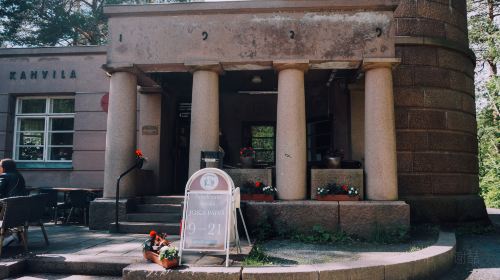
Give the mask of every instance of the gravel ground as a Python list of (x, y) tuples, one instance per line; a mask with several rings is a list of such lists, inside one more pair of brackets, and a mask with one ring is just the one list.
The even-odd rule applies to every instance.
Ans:
[(376, 244), (356, 241), (349, 244), (309, 244), (287, 240), (273, 240), (266, 242), (261, 245), (266, 255), (270, 257), (273, 264), (295, 265), (298, 264), (312, 264), (334, 262), (343, 262), (367, 259), (365, 260), (394, 256), (407, 253), (411, 251), (422, 249), (435, 243), (437, 239), (437, 234), (427, 233), (414, 238), (407, 243), (385, 245), (383, 244)]

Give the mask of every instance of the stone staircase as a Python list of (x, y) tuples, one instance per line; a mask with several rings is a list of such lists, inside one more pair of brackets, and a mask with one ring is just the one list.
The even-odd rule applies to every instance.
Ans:
[(146, 234), (153, 230), (171, 235), (180, 235), (180, 224), (182, 217), (182, 205), (184, 198), (183, 196), (146, 196), (137, 198), (135, 210), (129, 213), (127, 213), (125, 221), (120, 222), (120, 233), (142, 233)]

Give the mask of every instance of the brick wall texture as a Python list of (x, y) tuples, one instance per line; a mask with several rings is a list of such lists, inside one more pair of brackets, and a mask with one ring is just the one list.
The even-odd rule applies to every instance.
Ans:
[(474, 65), (472, 59), (467, 53), (468, 47), (466, 9), (466, 0), (403, 0), (395, 13), (397, 29), (397, 36), (424, 37), (441, 39), (442, 42), (463, 45), (464, 52), (445, 47), (429, 45), (397, 45), (397, 56), (402, 59), (401, 65), (394, 71), (394, 87), (396, 118), (399, 191), (401, 197), (416, 195), (453, 195), (478, 193), (478, 169), (474, 90)]

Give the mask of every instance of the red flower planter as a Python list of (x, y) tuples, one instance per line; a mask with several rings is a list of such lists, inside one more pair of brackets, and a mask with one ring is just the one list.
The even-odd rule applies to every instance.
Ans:
[(270, 202), (274, 201), (274, 197), (273, 195), (265, 194), (241, 194), (241, 200), (252, 201), (261, 201)]
[(328, 194), (326, 195), (318, 195), (316, 196), (316, 200), (321, 201), (359, 201), (360, 199), (359, 195), (353, 196), (351, 196), (343, 194)]
[(153, 252), (149, 251), (143, 251), (143, 254), (144, 258), (161, 266), (168, 269), (169, 268), (173, 268), (178, 266), (178, 259), (170, 260), (166, 259), (160, 260), (159, 255)]

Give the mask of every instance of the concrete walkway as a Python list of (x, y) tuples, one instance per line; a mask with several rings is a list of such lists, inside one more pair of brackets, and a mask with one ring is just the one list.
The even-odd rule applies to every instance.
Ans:
[(494, 226), (494, 231), (490, 233), (480, 234), (466, 233), (462, 235), (457, 234), (457, 249), (454, 268), (439, 280), (500, 280), (500, 209), (488, 208), (488, 214)]
[[(141, 245), (148, 235), (140, 234), (110, 234), (104, 231), (89, 231), (87, 227), (77, 226), (65, 226), (48, 224), (47, 229), (51, 246), (45, 246), (40, 229), (35, 227), (29, 230), (29, 255), (38, 261), (28, 261), (31, 273), (22, 268), (19, 275), (11, 279), (119, 279), (123, 268), (131, 264), (158, 269), (157, 265), (148, 263), (142, 258)], [(488, 234), (477, 235), (470, 233), (458, 236), (458, 248), (453, 269), (440, 279), (444, 280), (481, 279), (500, 279), (500, 209), (488, 209), (491, 219), (496, 225), (496, 231)], [(190, 255), (187, 259), (191, 266), (222, 266), (223, 256)], [(347, 256), (342, 262), (342, 256), (336, 259), (337, 266), (347, 265), (352, 262), (367, 261), (365, 253), (355, 250), (357, 252), (349, 252), (349, 248), (341, 248), (344, 250), (335, 253)], [(408, 246), (399, 248), (394, 247), (389, 250), (372, 250), (369, 254), (370, 259), (375, 260), (385, 258), (389, 255), (393, 256), (408, 254)], [(8, 262), (7, 256), (14, 260), (21, 257), (22, 249), (19, 245), (6, 248), (2, 255), (2, 262)], [(43, 271), (50, 266), (58, 267), (62, 270)], [(238, 268), (242, 264), (235, 262), (232, 268)], [(101, 274), (110, 276), (89, 276), (89, 274)], [(178, 235), (170, 238), (178, 243)], [(115, 263), (113, 268), (102, 264)], [(63, 266), (57, 263), (61, 261), (69, 265)], [(268, 267), (273, 271), (277, 268)]]

